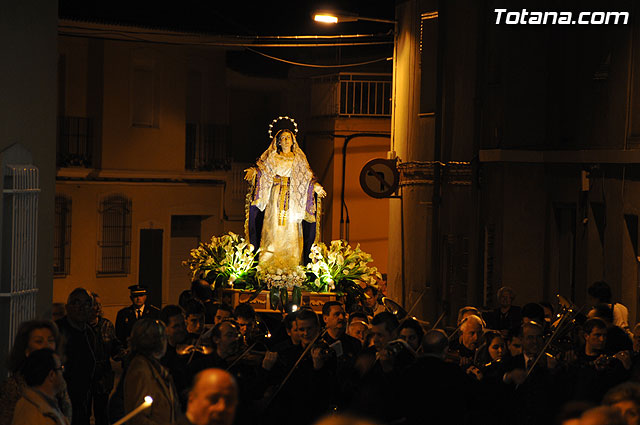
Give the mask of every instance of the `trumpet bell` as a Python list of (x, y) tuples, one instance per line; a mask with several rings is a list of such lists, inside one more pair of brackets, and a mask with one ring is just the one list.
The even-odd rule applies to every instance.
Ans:
[(396, 316), (399, 321), (402, 321), (408, 318), (410, 318), (416, 321), (420, 324), (424, 326), (430, 326), (430, 322), (421, 320), (414, 317), (410, 317), (403, 307), (396, 302), (384, 296), (381, 301), (387, 312), (391, 313)]
[(404, 319), (407, 315), (407, 313), (399, 304), (392, 300), (384, 296), (381, 301), (386, 310), (387, 311), (393, 314), (400, 320)]
[(556, 320), (552, 320), (551, 328), (554, 329), (563, 321), (573, 321), (575, 315), (580, 309), (574, 304), (566, 298), (559, 294), (557, 294), (557, 298), (558, 304), (560, 308), (556, 316)]
[(557, 300), (559, 305), (562, 309), (566, 309), (570, 310), (574, 308), (574, 304), (569, 301), (564, 297), (562, 295), (558, 294), (557, 296)]

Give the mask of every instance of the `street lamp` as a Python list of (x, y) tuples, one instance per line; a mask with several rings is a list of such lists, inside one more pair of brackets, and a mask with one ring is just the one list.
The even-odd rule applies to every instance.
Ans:
[(386, 23), (391, 24), (395, 24), (398, 22), (394, 20), (364, 17), (353, 13), (322, 10), (314, 12), (313, 17), (314, 21), (324, 23), (335, 24), (345, 22), (365, 21)]

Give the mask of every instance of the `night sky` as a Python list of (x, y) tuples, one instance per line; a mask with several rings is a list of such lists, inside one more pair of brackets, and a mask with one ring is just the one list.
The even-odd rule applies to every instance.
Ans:
[[(188, 0), (180, 2), (127, 2), (112, 1), (96, 3), (83, 0), (59, 0), (59, 16), (63, 18), (191, 32), (200, 32), (213, 35), (248, 36), (354, 34), (389, 34), (392, 29), (390, 24), (366, 22), (345, 23), (338, 25), (324, 25), (312, 21), (312, 12), (321, 9), (339, 10), (358, 14), (362, 16), (385, 19), (394, 19), (395, 7), (393, 0), (364, 1), (325, 0), (309, 1), (265, 1), (248, 3), (240, 1), (226, 2), (215, 0), (204, 1)], [(314, 64), (327, 64), (331, 65), (362, 62), (392, 55), (393, 47), (388, 44), (368, 47), (276, 48), (255, 48), (264, 53), (291, 61)], [(292, 66), (259, 55), (247, 50), (227, 51), (227, 64), (231, 69), (247, 74), (286, 78)], [(388, 72), (381, 62), (379, 72)]]
[(364, 16), (393, 20), (395, 8), (393, 0), (363, 1), (326, 0), (292, 1), (267, 1), (255, 2), (235, 1), (225, 2), (218, 0), (201, 1), (189, 0), (178, 2), (103, 2), (88, 2), (84, 0), (59, 0), (59, 16), (102, 21), (111, 23), (134, 24), (169, 29), (197, 31), (215, 34), (234, 35), (290, 35), (336, 33), (346, 33), (388, 30), (388, 25), (360, 22), (330, 27), (314, 23), (311, 18), (312, 11), (319, 9), (343, 10)]

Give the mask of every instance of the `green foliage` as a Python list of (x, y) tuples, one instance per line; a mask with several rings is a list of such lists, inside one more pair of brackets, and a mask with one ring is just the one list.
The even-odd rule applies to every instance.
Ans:
[(307, 266), (309, 278), (306, 286), (312, 291), (321, 292), (335, 291), (341, 293), (361, 292), (367, 286), (377, 287), (376, 278), (381, 279), (381, 275), (375, 267), (369, 267), (368, 263), (373, 261), (371, 255), (361, 250), (359, 244), (354, 249), (345, 240), (333, 240), (328, 248), (324, 243), (313, 244), (309, 258), (313, 261)]
[(189, 259), (182, 262), (182, 265), (189, 268), (192, 279), (200, 278), (212, 282), (212, 286), (232, 287), (237, 283), (245, 289), (253, 289), (255, 285), (255, 279), (258, 251), (237, 234), (231, 232), (220, 237), (212, 237), (209, 243), (203, 242), (196, 248), (191, 250)]
[(298, 265), (294, 269), (262, 268), (258, 263), (257, 258), (258, 252), (242, 238), (232, 232), (220, 237), (213, 237), (209, 243), (202, 243), (190, 252), (190, 258), (181, 264), (190, 269), (192, 279), (200, 278), (212, 282), (212, 286), (231, 287), (249, 290), (269, 289), (271, 306), (282, 309), (289, 301), (289, 291), (291, 291), (291, 300), (296, 304), (300, 304), (303, 290), (313, 292), (334, 292), (356, 296), (361, 295), (366, 286), (377, 286), (377, 280), (382, 278), (376, 267), (367, 266), (373, 261), (371, 255), (361, 250), (359, 244), (354, 249), (346, 241), (334, 240), (328, 247), (323, 243), (313, 244), (310, 255), (311, 263), (306, 266)]

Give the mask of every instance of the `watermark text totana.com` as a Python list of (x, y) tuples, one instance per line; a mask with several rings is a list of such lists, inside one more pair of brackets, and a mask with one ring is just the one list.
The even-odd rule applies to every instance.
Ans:
[(600, 25), (617, 24), (626, 25), (629, 21), (630, 12), (620, 11), (585, 11), (578, 13), (567, 11), (527, 11), (527, 9), (523, 9), (519, 11), (510, 11), (506, 9), (494, 9), (496, 16), (495, 24), (520, 25)]

